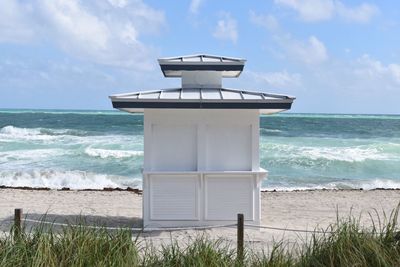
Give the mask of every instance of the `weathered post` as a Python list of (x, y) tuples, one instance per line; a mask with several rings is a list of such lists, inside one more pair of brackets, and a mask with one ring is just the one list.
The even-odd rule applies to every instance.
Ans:
[(22, 230), (22, 209), (15, 209), (14, 212), (14, 234), (15, 238), (19, 238), (21, 234)]
[(243, 262), (244, 256), (244, 215), (242, 214), (238, 214), (237, 217), (237, 260), (241, 263)]

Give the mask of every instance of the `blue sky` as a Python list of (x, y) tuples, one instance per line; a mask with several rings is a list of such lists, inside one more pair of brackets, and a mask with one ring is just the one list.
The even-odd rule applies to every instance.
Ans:
[(228, 79), (223, 82), (225, 86), (237, 88), (294, 95), (297, 99), (293, 107), (292, 112), (339, 113), (400, 114), (400, 2), (394, 1), (283, 0), (261, 1), (228, 1), (194, 0), (190, 1), (128, 0), (31, 0), (2, 0), (0, 10), (0, 108), (111, 109), (109, 94), (179, 86), (179, 79), (166, 79), (161, 75), (156, 58), (201, 53), (247, 58), (245, 70), (239, 79)]

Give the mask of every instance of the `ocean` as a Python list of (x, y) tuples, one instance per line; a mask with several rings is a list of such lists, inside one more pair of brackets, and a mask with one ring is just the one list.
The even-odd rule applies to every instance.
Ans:
[[(0, 185), (81, 189), (101, 189), (105, 187), (128, 187), (141, 188), (141, 170), (143, 162), (143, 116), (124, 113), (116, 111), (34, 110), (0, 110)], [(338, 115), (282, 113), (270, 116), (260, 116), (260, 152), (261, 166), (269, 172), (269, 176), (262, 184), (263, 189), (270, 190), (349, 189), (400, 188), (400, 116), (392, 115)]]

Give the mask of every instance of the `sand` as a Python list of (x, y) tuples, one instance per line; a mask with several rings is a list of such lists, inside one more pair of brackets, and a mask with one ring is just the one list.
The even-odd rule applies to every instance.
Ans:
[[(46, 221), (65, 222), (75, 222), (80, 218), (84, 218), (88, 224), (100, 224), (112, 227), (141, 227), (142, 196), (135, 193), (126, 191), (60, 191), (52, 190), (46, 191), (11, 189), (0, 189), (0, 231), (8, 232), (13, 218), (14, 208), (22, 208), (25, 216), (29, 219), (40, 219), (46, 213)], [(282, 192), (262, 192), (262, 225), (288, 229), (312, 230), (316, 228), (325, 228), (337, 220), (337, 214), (342, 218), (346, 218), (350, 215), (357, 217), (361, 215), (361, 223), (367, 226), (371, 225), (370, 213), (377, 220), (377, 213), (381, 219), (390, 214), (400, 201), (400, 190), (375, 190), (367, 191), (349, 190), (339, 191), (318, 190), (314, 191)], [(204, 231), (195, 231), (159, 232), (145, 233), (139, 238), (157, 244), (170, 241), (171, 237), (182, 240), (204, 233), (213, 238), (224, 238), (235, 242), (236, 228), (222, 228)], [(266, 246), (275, 240), (285, 238), (293, 241), (304, 240), (309, 234), (266, 229), (260, 230), (247, 229), (245, 229), (247, 243), (259, 246)], [(31, 227), (36, 223), (26, 222), (27, 226)]]

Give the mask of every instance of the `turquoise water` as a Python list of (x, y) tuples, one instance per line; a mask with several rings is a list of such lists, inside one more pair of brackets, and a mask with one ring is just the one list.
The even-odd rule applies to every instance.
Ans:
[[(141, 169), (143, 162), (143, 116), (128, 114), (116, 111), (34, 110), (0, 110), (0, 185), (15, 186), (89, 188), (118, 187), (141, 187)], [(269, 171), (268, 179), (263, 182), (263, 188), (282, 190), (327, 188), (400, 188), (400, 116), (392, 115), (345, 115), (299, 114), (286, 113), (272, 116), (261, 116), (260, 149), (261, 166)]]

